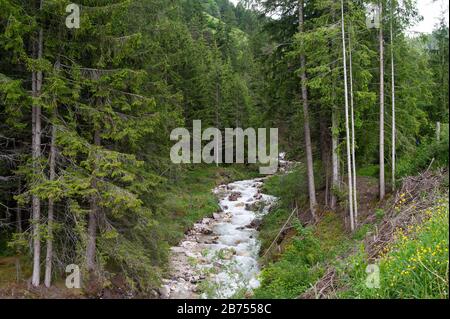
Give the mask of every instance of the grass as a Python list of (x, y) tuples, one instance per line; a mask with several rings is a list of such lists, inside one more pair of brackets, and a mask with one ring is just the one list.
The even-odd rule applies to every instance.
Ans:
[(369, 288), (366, 284), (367, 276), (366, 269), (368, 264), (363, 253), (356, 257), (350, 264), (349, 278), (347, 283), (350, 289), (342, 293), (341, 297), (348, 298), (375, 298), (398, 299), (418, 298), (422, 299), (439, 298), (448, 298), (449, 280), (448, 282), (449, 260), (448, 248), (449, 244), (449, 220), (448, 201), (443, 199), (436, 206), (425, 211), (427, 218), (423, 223), (409, 227), (407, 231), (397, 230), (395, 241), (387, 247), (377, 264), (379, 268), (379, 288)]
[[(346, 233), (340, 216), (331, 212), (325, 212), (319, 223), (313, 227), (302, 227), (295, 217), (291, 227), (282, 242), (279, 250), (273, 249), (268, 253), (263, 262), (271, 262), (265, 266), (260, 275), (261, 285), (254, 293), (256, 298), (296, 298), (311, 287), (324, 273), (327, 263), (340, 253), (349, 248), (350, 240)], [(292, 212), (291, 208), (294, 202), (301, 207), (307, 203), (307, 189), (304, 166), (299, 166), (288, 175), (274, 175), (266, 181), (263, 189), (264, 193), (270, 194), (279, 197), (278, 206), (271, 212), (265, 216), (259, 234), (261, 242), (261, 252), (266, 251)]]
[[(423, 213), (427, 216), (423, 223), (415, 226), (410, 226), (407, 232), (398, 231), (395, 241), (389, 246), (376, 264), (372, 266), (379, 270), (380, 285), (379, 289), (369, 288), (366, 284), (368, 277), (367, 268), (370, 264), (365, 253), (364, 240), (369, 233), (373, 232), (376, 226), (385, 216), (385, 210), (374, 207), (375, 224), (363, 224), (352, 235), (346, 232), (342, 221), (344, 217), (332, 212), (325, 212), (318, 223), (311, 227), (301, 227), (298, 222), (287, 234), (278, 248), (263, 261), (270, 261), (263, 269), (260, 276), (261, 285), (254, 293), (255, 298), (297, 298), (310, 289), (323, 275), (329, 265), (337, 270), (336, 286), (341, 288), (335, 297), (342, 298), (448, 298), (449, 244), (449, 231), (448, 200), (444, 198), (437, 204)], [(293, 203), (306, 203), (305, 192), (301, 183), (302, 171), (284, 176), (274, 176), (265, 183), (264, 192), (280, 197), (277, 208), (264, 218), (259, 236), (262, 243), (262, 251), (265, 252), (290, 214)], [(375, 176), (379, 169), (375, 165), (359, 169), (360, 176)]]
[(158, 220), (159, 224), (164, 230), (166, 240), (172, 245), (177, 244), (182, 238), (186, 230), (193, 226), (193, 224), (205, 217), (208, 217), (219, 210), (218, 202), (216, 196), (211, 192), (213, 188), (220, 184), (233, 181), (253, 178), (258, 176), (257, 171), (242, 165), (236, 165), (223, 167), (219, 167), (212, 165), (203, 165), (188, 169), (179, 180), (171, 182), (167, 186), (167, 194), (161, 206), (161, 213)]
[[(323, 275), (328, 263), (334, 259), (337, 255), (342, 253), (351, 247), (351, 240), (346, 234), (340, 217), (334, 213), (328, 212), (323, 217), (319, 223), (313, 227), (302, 227), (298, 222), (294, 224), (295, 233), (286, 245), (284, 252), (273, 262), (265, 267), (261, 274), (261, 286), (255, 292), (255, 298), (280, 298), (287, 299), (296, 298), (307, 290)], [(282, 215), (280, 212), (273, 214), (268, 214), (269, 219), (279, 220)]]
[(371, 164), (370, 165), (366, 165), (362, 167), (357, 170), (357, 176), (376, 177), (380, 176), (379, 175), (379, 165)]
[[(261, 286), (255, 292), (256, 298), (296, 298), (309, 289), (323, 274), (328, 264), (334, 266), (338, 272), (338, 285), (344, 288), (338, 293), (337, 298), (363, 298), (367, 299), (378, 298), (394, 299), (421, 298), (448, 298), (449, 244), (449, 223), (448, 200), (442, 199), (433, 207), (425, 211), (425, 221), (414, 226), (410, 225), (407, 231), (397, 230), (394, 242), (387, 247), (375, 266), (379, 271), (379, 288), (369, 288), (366, 284), (368, 278), (367, 267), (372, 264), (367, 261), (363, 241), (368, 232), (374, 231), (374, 225), (364, 225), (350, 236), (345, 232), (340, 216), (332, 212), (326, 213), (318, 224), (313, 227), (304, 228), (298, 225), (295, 226), (296, 233), (289, 240), (283, 252), (264, 268), (261, 274)], [(285, 219), (286, 212), (279, 210), (267, 217), (267, 222), (280, 224), (280, 220)], [(336, 258), (349, 252), (353, 253), (345, 259)]]
[(14, 256), (8, 257), (0, 257), (0, 287), (6, 284), (13, 283), (17, 281), (22, 281), (28, 279), (31, 275), (31, 263), (28, 257), (22, 256), (18, 257)]

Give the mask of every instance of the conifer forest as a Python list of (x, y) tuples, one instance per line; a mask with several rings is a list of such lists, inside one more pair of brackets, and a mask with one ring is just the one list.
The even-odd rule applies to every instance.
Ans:
[[(247, 300), (292, 299), (449, 299), (449, 48), (448, 1), (434, 0), (119, 0), (0, 0), (0, 299), (242, 299)], [(241, 308), (244, 313), (268, 312), (268, 308)], [(428, 21), (427, 30), (417, 28)], [(180, 309), (186, 313), (202, 309)]]

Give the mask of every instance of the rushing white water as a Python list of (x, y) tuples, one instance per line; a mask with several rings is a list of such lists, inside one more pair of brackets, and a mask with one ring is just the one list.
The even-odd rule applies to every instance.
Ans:
[(213, 191), (218, 197), (222, 212), (214, 214), (214, 218), (206, 218), (195, 225), (178, 247), (172, 248), (171, 264), (172, 270), (172, 279), (165, 280), (165, 284), (160, 291), (161, 297), (178, 299), (193, 298), (229, 298), (239, 293), (247, 293), (259, 286), (258, 276), (259, 272), (258, 257), (260, 245), (257, 235), (257, 222), (266, 213), (277, 198), (260, 193), (260, 189), (264, 183), (262, 178), (235, 182), (217, 187)]

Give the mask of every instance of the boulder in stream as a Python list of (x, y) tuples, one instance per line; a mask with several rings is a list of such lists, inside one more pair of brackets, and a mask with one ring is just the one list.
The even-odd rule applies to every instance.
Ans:
[(262, 194), (258, 193), (255, 195), (254, 194), (254, 198), (257, 200), (261, 200), (262, 198)]
[(165, 285), (159, 288), (159, 292), (161, 299), (168, 299), (170, 295), (170, 290), (169, 286)]
[(236, 200), (242, 196), (243, 195), (239, 192), (234, 192), (229, 196), (228, 200), (231, 201), (238, 201)]
[(255, 212), (260, 210), (260, 209), (262, 205), (262, 203), (257, 201), (256, 202), (248, 203), (245, 204), (245, 209), (251, 211)]
[(250, 224), (246, 226), (246, 228), (257, 229), (259, 229), (262, 223), (263, 222), (259, 219), (254, 219)]

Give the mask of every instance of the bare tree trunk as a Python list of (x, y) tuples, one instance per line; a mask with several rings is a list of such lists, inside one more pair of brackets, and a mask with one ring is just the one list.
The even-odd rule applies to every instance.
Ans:
[[(88, 239), (86, 251), (86, 266), (88, 271), (92, 272), (96, 270), (96, 243), (97, 223), (98, 209), (99, 211), (97, 195), (95, 193), (91, 199), (89, 216), (88, 225)], [(100, 132), (97, 129), (94, 134), (94, 146), (100, 146), (101, 144)], [(96, 176), (94, 176), (90, 186), (94, 189), (97, 189), (97, 185)]]
[(391, 12), (390, 27), (391, 49), (391, 76), (392, 110), (392, 153), (391, 151), (392, 159), (392, 191), (396, 190), (395, 189), (396, 161), (396, 111), (395, 106), (396, 108), (395, 99), (395, 72), (394, 49), (393, 25), (394, 11), (393, 1), (391, 0)]
[(349, 122), (349, 109), (348, 88), (347, 65), (347, 60), (346, 47), (345, 34), (344, 11), (344, 2), (345, 1), (341, 0), (341, 20), (342, 34), (343, 56), (344, 77), (345, 99), (345, 112), (346, 132), (347, 160), (348, 182), (349, 206), (349, 210), (351, 230), (354, 231), (355, 227), (354, 219), (353, 206), (353, 183), (352, 176), (351, 153), (351, 144)]
[[(220, 76), (219, 72), (217, 72), (216, 87), (216, 96), (215, 115), (215, 122), (216, 128), (221, 129), (219, 126), (220, 114), (219, 116), (220, 104)], [(216, 160), (216, 166), (219, 166), (219, 153), (215, 154)], [(216, 147), (218, 151), (219, 149), (219, 145), (217, 143)], [(219, 141), (216, 142), (219, 143)]]
[[(16, 231), (17, 233), (21, 233), (22, 231), (22, 214), (20, 205), (17, 201), (16, 214)], [(17, 194), (20, 194), (21, 192), (21, 181), (19, 178)]]
[(351, 37), (352, 27), (350, 22), (350, 27), (348, 39), (349, 43), (349, 61), (350, 83), (350, 97), (351, 119), (351, 143), (352, 165), (353, 187), (353, 197), (354, 213), (354, 217), (355, 227), (358, 223), (358, 210), (357, 187), (356, 164), (356, 158), (355, 149), (356, 145), (355, 130), (354, 103), (353, 80), (353, 71), (352, 50), (352, 46)]
[(336, 106), (334, 106), (332, 112), (332, 171), (332, 186), (331, 207), (334, 211), (337, 206), (337, 198), (334, 191), (340, 189), (340, 168), (338, 151), (339, 139), (339, 132), (338, 134), (339, 127)]
[[(315, 187), (313, 165), (313, 161), (311, 139), (310, 127), (309, 120), (309, 112), (307, 84), (306, 65), (306, 59), (304, 54), (302, 53), (300, 57), (301, 69), (301, 86), (303, 106), (304, 124), (305, 143), (306, 153), (306, 158), (308, 183), (309, 195), (310, 207), (311, 213), (314, 219), (317, 220), (317, 216), (316, 212), (317, 204), (315, 191)], [(304, 0), (299, 0), (299, 32), (302, 33), (304, 32)]]
[(324, 203), (327, 208), (329, 204), (329, 187), (330, 183), (329, 182), (330, 176), (329, 171), (330, 165), (329, 137), (328, 133), (329, 127), (327, 121), (326, 122), (327, 117), (327, 113), (324, 106), (321, 107), (322, 111), (320, 117), (320, 138), (321, 154), (322, 164), (324, 172), (325, 182), (325, 190)]
[[(41, 240), (39, 228), (40, 224), (40, 198), (36, 195), (32, 195), (32, 222), (33, 244), (33, 262), (32, 285), (36, 287), (40, 285), (40, 250), (41, 246), (40, 241)], [(32, 136), (33, 134), (32, 143), (32, 156), (34, 168), (34, 174), (39, 175), (39, 165), (38, 163), (41, 156), (41, 107), (33, 103), (32, 110)], [(43, 79), (43, 75), (42, 71), (33, 71), (32, 78), (32, 93), (34, 98), (40, 97)], [(37, 44), (34, 44), (34, 50), (37, 58), (41, 59), (43, 55), (43, 29), (40, 27), (38, 34), (38, 40)], [(42, 7), (42, 1), (40, 1), (39, 8), (40, 10)]]
[(383, 200), (385, 196), (385, 170), (384, 147), (384, 92), (384, 49), (383, 32), (382, 17), (383, 13), (382, 8), (382, 2), (380, 2), (380, 28), (379, 35), (380, 57), (380, 121), (379, 152), (379, 194), (380, 200)]
[(440, 141), (441, 133), (441, 124), (438, 120), (438, 122), (436, 122), (436, 138), (438, 142)]
[[(331, 158), (332, 166), (332, 172), (331, 201), (330, 206), (332, 210), (335, 210), (337, 206), (337, 198), (335, 194), (335, 191), (340, 189), (340, 170), (338, 150), (339, 140), (339, 129), (338, 112), (336, 104), (336, 78), (334, 74), (334, 70), (336, 69), (336, 62), (332, 61), (333, 78), (332, 89), (332, 104), (333, 102), (331, 119), (332, 123), (331, 127), (332, 147), (332, 154)], [(336, 0), (334, 0), (332, 6), (332, 16), (333, 22), (336, 22), (336, 11), (334, 5), (336, 4)]]
[[(50, 287), (51, 285), (52, 268), (53, 254), (53, 232), (54, 210), (54, 199), (50, 198), (48, 202), (48, 224), (47, 226), (48, 230), (46, 246), (46, 255), (45, 276), (44, 283), (46, 287)], [(54, 181), (56, 177), (56, 128), (55, 123), (52, 123), (51, 147), (50, 150), (50, 164), (49, 171), (50, 169), (49, 177), (50, 181)], [(56, 117), (56, 109), (53, 116), (54, 121)]]

